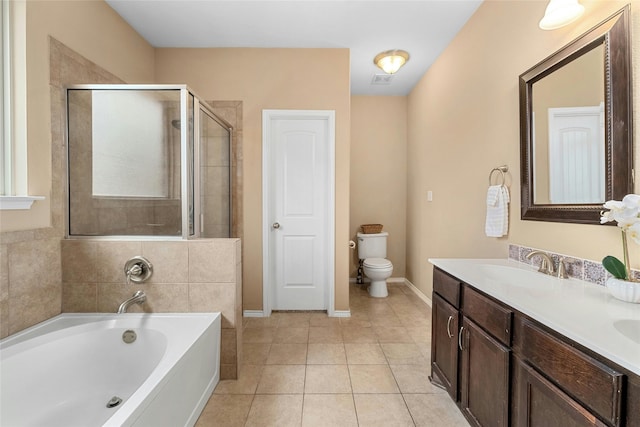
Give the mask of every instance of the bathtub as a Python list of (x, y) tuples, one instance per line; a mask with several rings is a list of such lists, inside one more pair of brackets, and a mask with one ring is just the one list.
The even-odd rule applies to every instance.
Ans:
[(220, 340), (220, 313), (184, 314), (131, 314), (62, 314), (0, 341), (0, 426), (5, 427), (20, 427), (167, 426), (193, 426), (219, 380)]

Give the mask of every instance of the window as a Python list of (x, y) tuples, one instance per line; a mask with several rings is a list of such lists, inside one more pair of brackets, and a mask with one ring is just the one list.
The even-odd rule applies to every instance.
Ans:
[(4, 195), (11, 194), (10, 187), (11, 180), (7, 178), (11, 173), (11, 165), (8, 161), (11, 157), (9, 152), (10, 148), (11, 134), (9, 125), (10, 121), (10, 55), (9, 42), (10, 40), (9, 1), (3, 1), (0, 10), (0, 21), (2, 25), (0, 49), (0, 56), (2, 60), (2, 67), (0, 67), (0, 94), (2, 101), (0, 104), (0, 133), (2, 136), (2, 141), (0, 141), (0, 195)]
[(0, 105), (0, 134), (2, 138), (0, 142), (0, 209), (29, 209), (34, 201), (43, 198), (27, 196), (27, 149), (26, 126), (26, 2), (17, 2), (2, 0), (0, 11), (0, 20), (2, 27), (0, 45), (1, 66), (0, 71), (0, 94), (2, 98)]

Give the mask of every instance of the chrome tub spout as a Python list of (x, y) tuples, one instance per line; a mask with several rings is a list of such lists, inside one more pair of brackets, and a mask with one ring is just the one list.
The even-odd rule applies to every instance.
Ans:
[(146, 295), (143, 291), (139, 290), (134, 293), (132, 297), (124, 301), (119, 307), (117, 313), (119, 314), (126, 313), (127, 310), (131, 305), (136, 304), (142, 305), (146, 300)]

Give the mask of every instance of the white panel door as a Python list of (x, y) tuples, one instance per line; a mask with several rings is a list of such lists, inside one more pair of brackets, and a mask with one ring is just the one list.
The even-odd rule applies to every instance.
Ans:
[(549, 108), (549, 131), (550, 199), (551, 203), (571, 204), (582, 203), (605, 203), (605, 176), (604, 115), (603, 106), (589, 107)]
[(263, 173), (268, 174), (265, 198), (266, 234), (268, 242), (266, 246), (269, 252), (265, 258), (268, 270), (264, 276), (268, 282), (265, 291), (271, 294), (270, 308), (274, 310), (328, 310), (328, 285), (334, 281), (332, 275), (333, 249), (330, 245), (330, 225), (332, 191), (330, 191), (330, 142), (334, 136), (330, 134), (331, 127), (327, 117), (317, 117), (310, 111), (308, 116), (300, 112), (292, 116), (280, 115), (264, 118), (269, 121), (268, 132), (266, 169)]

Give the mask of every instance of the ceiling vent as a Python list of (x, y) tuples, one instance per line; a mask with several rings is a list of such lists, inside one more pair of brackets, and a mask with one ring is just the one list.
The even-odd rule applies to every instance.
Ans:
[(389, 85), (393, 79), (394, 75), (388, 74), (374, 74), (371, 83), (373, 85)]

